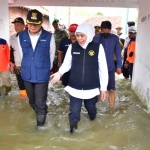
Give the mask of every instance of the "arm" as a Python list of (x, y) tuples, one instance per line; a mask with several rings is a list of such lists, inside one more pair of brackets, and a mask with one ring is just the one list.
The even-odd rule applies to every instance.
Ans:
[(115, 53), (117, 61), (117, 73), (120, 74), (121, 73), (122, 63), (121, 50), (119, 43), (119, 40), (117, 36), (115, 47)]
[(103, 102), (104, 101), (106, 97), (106, 94), (108, 82), (108, 70), (107, 65), (106, 58), (103, 46), (100, 44), (99, 49), (98, 61), (99, 65), (99, 71), (100, 85), (101, 89), (100, 87), (101, 92), (101, 96)]
[(64, 50), (63, 45), (63, 39), (65, 38), (61, 39), (60, 44), (59, 44), (57, 52), (58, 52), (58, 66), (60, 69), (61, 64), (62, 66), (63, 58), (63, 48)]
[(53, 74), (53, 75), (50, 76), (53, 77), (53, 78), (50, 83), (52, 84), (58, 82), (59, 82), (61, 76), (66, 72), (70, 70), (72, 61), (72, 55), (71, 54), (72, 46), (70, 43), (70, 47), (69, 45), (65, 58), (61, 67), (60, 67), (58, 72)]
[(55, 55), (56, 47), (54, 37), (52, 34), (50, 43), (50, 47), (49, 54), (50, 52), (50, 57), (51, 63), (50, 61), (51, 65), (50, 71), (52, 69), (53, 65), (53, 63)]
[(59, 50), (57, 51), (58, 53), (58, 65), (59, 69), (62, 64), (63, 56), (63, 52)]

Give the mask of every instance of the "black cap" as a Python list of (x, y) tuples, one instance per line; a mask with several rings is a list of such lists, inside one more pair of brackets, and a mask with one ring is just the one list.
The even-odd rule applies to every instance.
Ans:
[(43, 17), (42, 13), (35, 9), (34, 10), (30, 10), (27, 15), (26, 23), (29, 24), (41, 24), (42, 23), (42, 19)]
[(135, 26), (135, 22), (134, 21), (131, 21), (127, 22), (128, 26)]
[(59, 23), (59, 20), (58, 19), (54, 19), (52, 23), (52, 25), (55, 23)]
[(25, 24), (23, 18), (19, 17), (18, 17), (12, 22), (10, 23), (20, 23)]
[(109, 29), (111, 30), (112, 26), (112, 25), (110, 21), (103, 21), (101, 24), (101, 30), (102, 28)]

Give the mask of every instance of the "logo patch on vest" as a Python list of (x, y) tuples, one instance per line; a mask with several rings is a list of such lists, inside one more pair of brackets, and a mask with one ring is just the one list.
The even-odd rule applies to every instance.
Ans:
[(80, 52), (73, 52), (73, 54), (80, 54)]
[(94, 56), (95, 54), (94, 50), (91, 50), (87, 53), (91, 56)]

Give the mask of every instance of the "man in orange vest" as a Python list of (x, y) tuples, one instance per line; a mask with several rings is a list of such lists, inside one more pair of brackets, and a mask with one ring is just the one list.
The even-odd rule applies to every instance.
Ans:
[(129, 72), (131, 80), (132, 80), (132, 75), (134, 63), (135, 54), (136, 42), (136, 35), (137, 31), (135, 27), (136, 26), (131, 26), (129, 29), (129, 35), (130, 41), (128, 47), (127, 54), (127, 58), (125, 64), (125, 65), (129, 65)]
[(6, 91), (6, 94), (11, 91), (11, 83), (9, 70), (9, 66), (10, 52), (7, 42), (7, 41), (1, 38), (0, 39), (0, 77), (2, 82), (2, 86), (4, 86)]

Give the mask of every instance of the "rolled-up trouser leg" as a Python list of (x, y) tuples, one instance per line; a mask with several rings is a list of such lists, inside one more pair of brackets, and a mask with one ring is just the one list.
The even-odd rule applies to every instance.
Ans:
[(76, 123), (80, 121), (80, 115), (82, 104), (82, 99), (76, 98), (70, 95), (70, 106), (69, 121), (72, 123)]

